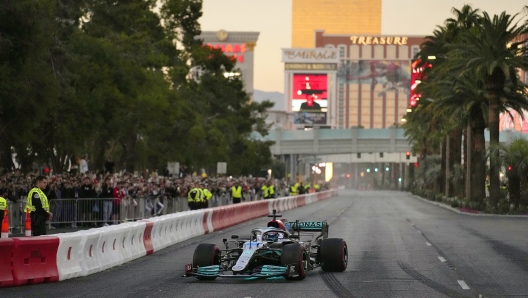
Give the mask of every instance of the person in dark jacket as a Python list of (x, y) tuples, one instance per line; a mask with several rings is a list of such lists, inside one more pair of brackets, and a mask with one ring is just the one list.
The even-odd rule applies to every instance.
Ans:
[(103, 199), (103, 226), (108, 226), (108, 221), (109, 221), (112, 214), (113, 200), (113, 190), (114, 188), (111, 182), (111, 178), (112, 177), (108, 176), (103, 183), (101, 190), (100, 198)]
[(86, 223), (88, 221), (92, 221), (92, 212), (95, 201), (97, 194), (93, 186), (90, 178), (87, 175), (83, 180), (83, 184), (79, 190), (79, 201), (77, 205), (79, 210), (78, 213), (81, 219), (80, 222)]

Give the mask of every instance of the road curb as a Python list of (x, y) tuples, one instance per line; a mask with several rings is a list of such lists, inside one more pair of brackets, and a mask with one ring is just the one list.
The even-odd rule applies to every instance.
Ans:
[(428, 200), (418, 196), (414, 195), (410, 195), (415, 198), (433, 205), (438, 206), (451, 211), (458, 214), (470, 216), (491, 217), (512, 218), (521, 218), (528, 219), (528, 215), (511, 215), (493, 214), (479, 213), (475, 213), (463, 212), (457, 209), (447, 205), (446, 204)]

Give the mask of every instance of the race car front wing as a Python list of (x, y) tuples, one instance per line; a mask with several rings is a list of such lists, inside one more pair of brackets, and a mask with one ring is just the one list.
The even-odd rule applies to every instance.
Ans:
[(297, 276), (296, 271), (297, 273), (296, 267), (294, 264), (283, 266), (265, 265), (260, 268), (260, 270), (255, 270), (250, 274), (223, 274), (224, 270), (218, 265), (206, 266), (195, 268), (192, 267), (192, 264), (186, 264), (186, 272), (184, 277), (198, 277), (196, 276), (205, 277), (212, 277), (248, 279), (263, 279), (277, 277), (293, 277)]

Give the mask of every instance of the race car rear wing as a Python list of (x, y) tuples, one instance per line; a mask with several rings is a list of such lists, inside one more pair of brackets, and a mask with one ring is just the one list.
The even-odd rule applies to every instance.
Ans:
[(290, 224), (293, 231), (298, 233), (303, 232), (321, 232), (321, 236), (325, 239), (328, 237), (328, 230), (329, 226), (327, 222), (325, 221), (311, 221), (301, 222), (298, 220)]

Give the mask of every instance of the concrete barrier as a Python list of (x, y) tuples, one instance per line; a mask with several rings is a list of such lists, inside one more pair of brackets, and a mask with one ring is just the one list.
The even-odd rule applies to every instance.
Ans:
[(251, 202), (165, 215), (135, 222), (130, 222), (118, 225), (50, 236), (4, 239), (0, 239), (0, 287), (58, 281), (93, 274), (155, 252), (169, 246), (203, 234), (215, 232), (240, 223), (269, 214), (274, 210), (281, 212), (327, 199), (337, 194), (337, 190), (325, 192)]

